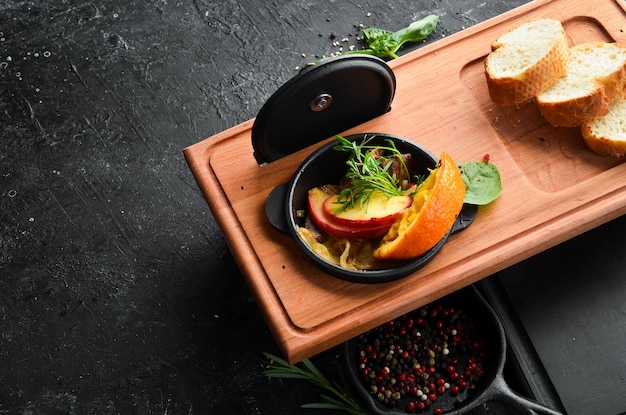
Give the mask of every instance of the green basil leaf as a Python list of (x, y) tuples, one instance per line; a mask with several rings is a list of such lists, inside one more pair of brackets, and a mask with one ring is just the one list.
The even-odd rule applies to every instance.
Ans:
[(466, 162), (459, 165), (460, 172), (467, 188), (465, 198), (465, 203), (477, 205), (485, 205), (490, 203), (496, 199), (500, 194), (502, 189), (501, 178), (499, 170), (494, 164), (483, 161), (475, 161), (473, 162)]
[(418, 21), (414, 22), (407, 27), (393, 33), (392, 37), (398, 44), (398, 48), (407, 42), (417, 42), (423, 40), (435, 30), (439, 20), (438, 15), (429, 15)]
[(394, 59), (398, 57), (397, 52), (406, 42), (417, 42), (423, 40), (435, 30), (439, 20), (438, 16), (434, 15), (429, 15), (422, 19), (411, 24), (407, 27), (394, 32), (382, 29), (374, 28), (366, 28), (362, 30), (363, 38), (366, 48), (345, 53), (352, 54), (356, 54), (360, 53), (373, 55), (385, 59)]
[(393, 39), (393, 32), (382, 29), (374, 28), (367, 28), (362, 30), (363, 38), (367, 47), (366, 51), (371, 50), (375, 56), (382, 58), (389, 58), (393, 59), (395, 56), (395, 52), (399, 46), (397, 41)]

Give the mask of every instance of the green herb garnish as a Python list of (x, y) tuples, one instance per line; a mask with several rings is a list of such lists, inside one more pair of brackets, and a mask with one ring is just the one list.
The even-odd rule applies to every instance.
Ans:
[[(386, 145), (371, 145), (371, 141), (375, 136), (365, 137), (362, 142), (350, 141), (338, 135), (338, 143), (333, 149), (350, 153), (347, 163), (348, 171), (345, 176), (348, 185), (339, 192), (336, 203), (338, 207), (336, 213), (355, 208), (365, 208), (374, 194), (380, 192), (387, 197), (400, 196), (406, 194), (406, 190), (410, 184), (406, 178), (414, 179), (414, 183), (419, 185), (426, 177), (420, 176), (411, 177), (403, 156), (390, 138), (385, 140)], [(479, 205), (485, 205), (490, 203), (500, 195), (502, 187), (499, 169), (485, 158), (483, 161), (470, 161), (458, 165), (462, 177), (467, 189), (464, 202), (468, 204)], [(398, 160), (401, 174), (396, 174), (391, 168), (393, 159)]]
[[(386, 146), (368, 144), (375, 136), (367, 137), (360, 143), (350, 141), (341, 136), (335, 136), (340, 143), (333, 149), (350, 153), (350, 157), (347, 161), (348, 171), (345, 176), (349, 181), (349, 186), (340, 191), (336, 202), (339, 206), (337, 213), (359, 206), (365, 207), (375, 192), (380, 192), (389, 197), (402, 195), (407, 183), (403, 183), (401, 177), (409, 178), (410, 174), (402, 155), (392, 140), (386, 139)], [(402, 174), (398, 175), (391, 171), (392, 161), (393, 157), (397, 158)], [(377, 156), (373, 150), (382, 151), (383, 157)]]
[(346, 392), (347, 387), (343, 387), (336, 382), (328, 380), (324, 375), (310, 360), (306, 359), (296, 365), (291, 365), (283, 359), (268, 353), (263, 353), (267, 361), (267, 369), (263, 372), (266, 376), (276, 378), (299, 379), (307, 381), (323, 390), (332, 394), (331, 396), (324, 394), (320, 395), (322, 402), (318, 403), (311, 403), (302, 405), (302, 408), (317, 409), (321, 409), (344, 412), (350, 415), (368, 415), (371, 413)]
[(362, 30), (363, 38), (366, 45), (364, 49), (345, 52), (348, 54), (355, 54), (357, 53), (373, 55), (385, 59), (393, 59), (398, 57), (397, 52), (406, 42), (417, 42), (423, 40), (435, 30), (439, 19), (437, 15), (430, 15), (420, 20), (414, 22), (407, 27), (394, 32), (387, 30), (375, 28), (366, 28)]

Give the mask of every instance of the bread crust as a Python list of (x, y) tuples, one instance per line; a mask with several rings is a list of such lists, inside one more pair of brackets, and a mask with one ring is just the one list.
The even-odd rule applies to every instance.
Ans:
[(606, 116), (600, 117), (582, 125), (581, 130), (582, 135), (585, 142), (590, 149), (601, 156), (612, 157), (622, 157), (626, 155), (626, 125), (622, 122), (626, 117), (626, 101), (623, 99), (619, 99), (611, 103), (609, 112)]
[[(581, 78), (580, 82), (589, 82), (590, 86), (588, 91), (578, 96), (569, 93), (565, 96), (556, 98), (547, 96), (543, 93), (538, 94), (536, 101), (542, 115), (551, 125), (559, 127), (571, 127), (580, 126), (598, 117), (606, 115), (609, 111), (609, 104), (616, 99), (621, 99), (626, 92), (626, 58), (623, 64), (614, 71), (608, 74), (593, 74), (587, 79)], [(600, 42), (591, 42), (572, 47), (570, 54), (571, 59), (586, 59), (585, 51), (606, 49), (608, 53), (626, 55), (626, 48), (620, 44)], [(559, 81), (553, 85), (558, 86)], [(566, 72), (565, 77), (570, 76)]]
[(606, 94), (604, 89), (599, 82), (597, 87), (591, 92), (586, 95), (564, 101), (554, 102), (544, 102), (537, 98), (537, 104), (540, 111), (545, 120), (553, 126), (562, 127), (577, 127), (598, 117), (605, 115), (609, 112), (609, 105), (610, 101)]
[(626, 141), (617, 141), (611, 138), (596, 135), (593, 131), (590, 126), (586, 124), (581, 129), (584, 140), (587, 146), (594, 152), (599, 155), (607, 157), (622, 157), (626, 155)]
[[(555, 80), (562, 76), (565, 72), (569, 51), (569, 47), (564, 29), (560, 25), (559, 36), (547, 53), (534, 63), (523, 71), (517, 74), (509, 76), (498, 76), (493, 69), (494, 61), (503, 59), (500, 51), (505, 48), (516, 46), (503, 41), (499, 38), (491, 44), (492, 51), (485, 59), (484, 66), (489, 94), (493, 102), (504, 106), (520, 104), (534, 97), (540, 92), (551, 85)], [(516, 30), (520, 30), (524, 25), (515, 28), (508, 32), (503, 37)], [(533, 48), (533, 45), (521, 45), (521, 47)]]

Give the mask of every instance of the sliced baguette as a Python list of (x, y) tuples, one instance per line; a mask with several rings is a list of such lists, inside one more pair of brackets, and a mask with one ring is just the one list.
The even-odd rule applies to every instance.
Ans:
[(602, 156), (621, 157), (626, 155), (626, 99), (619, 99), (612, 102), (609, 106), (609, 112), (605, 115), (597, 118), (583, 125), (581, 129), (585, 142), (591, 150)]
[(564, 29), (558, 20), (544, 18), (529, 21), (500, 36), (491, 46), (492, 51), (484, 61), (485, 71), (490, 96), (493, 101), (501, 105), (513, 105), (521, 103), (530, 99), (549, 86), (564, 74), (569, 52), (569, 48)]
[(623, 97), (626, 90), (626, 47), (616, 43), (592, 42), (573, 46), (570, 50), (569, 58), (565, 74), (549, 87), (537, 94), (536, 100), (540, 111), (546, 120), (551, 124), (555, 126), (569, 127), (580, 126), (592, 120), (609, 112), (609, 103), (614, 100)]

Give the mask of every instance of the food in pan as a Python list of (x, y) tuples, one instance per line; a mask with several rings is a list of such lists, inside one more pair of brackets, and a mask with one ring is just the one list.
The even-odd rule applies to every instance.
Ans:
[(338, 183), (330, 183), (310, 189), (308, 193), (308, 208), (306, 226), (298, 228), (298, 234), (317, 255), (343, 268), (364, 270), (382, 268), (390, 261), (413, 259), (420, 256), (437, 244), (450, 230), (463, 206), (467, 188), (458, 167), (447, 154), (443, 153), (436, 167), (425, 178), (413, 175), (411, 154), (402, 154), (396, 149), (392, 140), (387, 140), (388, 146), (369, 146), (367, 137), (362, 143), (351, 142), (338, 136), (339, 143), (335, 150), (350, 152), (345, 177)]
[(337, 205), (339, 197), (333, 186), (322, 186), (314, 188), (309, 191), (308, 200), (309, 215), (318, 228), (328, 234), (340, 238), (355, 238), (370, 239), (380, 237), (386, 234), (393, 223), (399, 215), (412, 204), (413, 200), (409, 190), (405, 195), (398, 195), (388, 197), (381, 192), (376, 192), (369, 200), (366, 208), (353, 208), (342, 211), (338, 211)]
[(417, 189), (412, 204), (398, 220), (394, 222), (388, 233), (384, 236), (380, 244), (373, 254), (377, 258), (388, 260), (402, 260), (414, 258), (426, 252), (449, 232), (464, 204), (466, 187), (458, 167), (445, 151), (441, 156), (437, 166)]
[(553, 19), (536, 19), (515, 27), (492, 43), (492, 51), (485, 60), (485, 73), (490, 96), (495, 103), (502, 105), (514, 105), (533, 99), (547, 123), (557, 127), (580, 127), (585, 142), (591, 150), (602, 156), (623, 157), (626, 153), (626, 127), (624, 123), (624, 106), (622, 101), (626, 99), (626, 46), (617, 43), (591, 42), (569, 47), (561, 23)]

